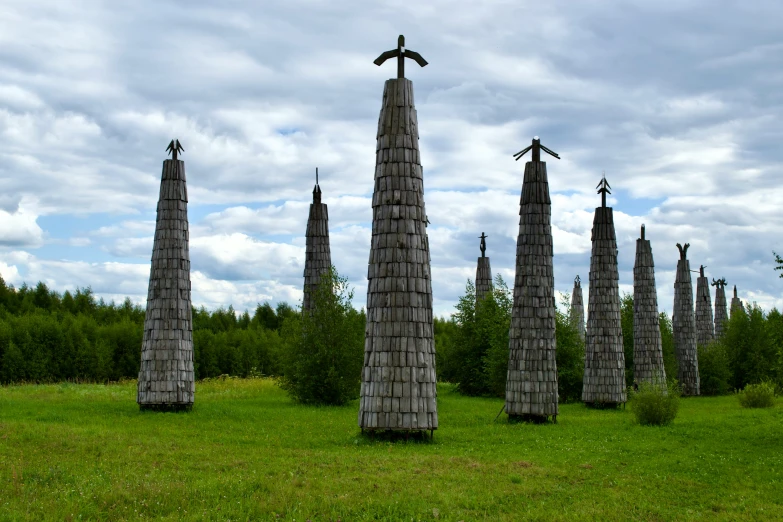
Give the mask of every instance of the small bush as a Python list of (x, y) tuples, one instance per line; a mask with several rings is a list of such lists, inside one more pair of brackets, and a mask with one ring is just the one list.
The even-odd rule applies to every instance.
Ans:
[(738, 395), (741, 406), (747, 408), (764, 408), (773, 406), (775, 399), (775, 389), (773, 384), (769, 382), (763, 382), (758, 384), (748, 384)]
[(642, 382), (637, 391), (630, 391), (630, 405), (637, 422), (642, 425), (669, 425), (677, 415), (679, 407), (680, 390), (675, 381), (669, 384)]

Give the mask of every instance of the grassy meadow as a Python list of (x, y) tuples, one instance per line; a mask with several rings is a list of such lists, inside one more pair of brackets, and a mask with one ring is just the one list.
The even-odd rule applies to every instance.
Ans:
[(433, 441), (368, 439), (357, 427), (357, 400), (347, 407), (312, 407), (296, 405), (269, 379), (228, 379), (197, 383), (196, 401), (192, 413), (141, 413), (135, 402), (135, 382), (109, 385), (67, 384), (0, 387), (0, 520), (116, 520), (143, 519), (348, 521), (467, 520), (783, 520), (783, 405), (767, 409), (743, 409), (735, 396), (683, 399), (678, 418), (668, 427), (635, 426), (631, 411), (590, 410), (579, 404), (562, 405), (557, 425), (507, 424), (504, 415), (494, 422), (503, 400), (461, 397), (449, 384), (439, 384), (439, 425)]

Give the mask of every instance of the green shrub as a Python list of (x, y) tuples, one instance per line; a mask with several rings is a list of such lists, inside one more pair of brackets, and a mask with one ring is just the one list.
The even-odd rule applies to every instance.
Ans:
[(749, 408), (764, 408), (773, 406), (775, 401), (775, 389), (772, 383), (766, 381), (758, 384), (748, 384), (738, 395), (739, 400), (742, 407)]
[(698, 361), (700, 381), (700, 391), (701, 395), (723, 395), (729, 392), (729, 381), (731, 377), (730, 363), (725, 345), (719, 341), (715, 341), (703, 346), (698, 346)]
[[(556, 361), (558, 376), (558, 395), (560, 403), (575, 402), (580, 402), (583, 385), (585, 349), (585, 344), (576, 327), (570, 320), (567, 313), (556, 309)], [(561, 308), (567, 311), (570, 307), (570, 296), (566, 294), (561, 294)]]
[(295, 401), (308, 404), (342, 405), (359, 396), (363, 363), (366, 317), (363, 312), (357, 312), (351, 305), (354, 291), (348, 291), (346, 279), (339, 276), (333, 266), (329, 272), (325, 273), (312, 295), (312, 311), (287, 316), (283, 321), (282, 336), (288, 347), (282, 355), (282, 373), (279, 383)]
[(630, 406), (637, 422), (642, 425), (668, 425), (676, 418), (679, 408), (680, 390), (676, 382), (666, 384), (658, 383), (642, 382), (637, 391), (630, 391)]

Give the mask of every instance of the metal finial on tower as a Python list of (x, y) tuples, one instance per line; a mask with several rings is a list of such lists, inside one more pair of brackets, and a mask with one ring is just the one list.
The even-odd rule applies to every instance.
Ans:
[(488, 236), (487, 237), (483, 231), (482, 235), (478, 237), (481, 239), (480, 245), (481, 257), (485, 257), (486, 246), (486, 242), (485, 240)]
[(711, 285), (712, 286), (720, 287), (721, 288), (725, 287), (726, 283), (725, 277), (717, 280), (713, 279)]
[(575, 278), (574, 283), (575, 283), (575, 287), (581, 287), (581, 280), (579, 275), (578, 274)]
[(645, 226), (643, 223), (641, 226), (641, 239), (644, 240), (645, 240)]
[(178, 152), (184, 152), (184, 148), (181, 145), (178, 139), (172, 139), (165, 151), (169, 152), (172, 156), (172, 159), (176, 161), (178, 158)]
[(611, 187), (605, 177), (605, 170), (602, 174), (602, 179), (596, 187), (598, 189), (597, 193), (601, 194), (602, 198), (602, 207), (606, 208), (606, 195), (607, 193), (611, 194)]
[(408, 58), (412, 59), (422, 67), (426, 66), (428, 63), (420, 54), (411, 50), (405, 48), (405, 42), (403, 34), (398, 36), (398, 48), (382, 53), (373, 63), (379, 66), (383, 64), (388, 59), (396, 57), (397, 61), (398, 78), (404, 78), (404, 59)]
[(541, 150), (549, 154), (557, 159), (560, 159), (559, 155), (553, 151), (541, 144), (538, 136), (535, 136), (532, 141), (531, 145), (513, 155), (515, 157), (515, 161), (517, 161), (525, 155), (528, 151), (532, 150), (532, 161), (540, 161), (541, 154)]
[(321, 190), (319, 185), (318, 174), (318, 169), (316, 166), (316, 183), (313, 190), (313, 202), (316, 203), (320, 203), (321, 201)]

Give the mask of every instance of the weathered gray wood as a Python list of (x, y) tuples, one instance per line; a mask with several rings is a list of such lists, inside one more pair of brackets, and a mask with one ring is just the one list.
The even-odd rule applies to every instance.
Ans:
[(634, 309), (633, 322), (634, 344), (634, 379), (636, 383), (649, 382), (663, 385), (666, 381), (662, 350), (662, 343), (659, 322), (659, 315), (657, 303), (657, 292), (655, 283), (654, 264), (650, 241), (642, 237), (636, 241), (636, 255), (634, 269)]
[(744, 313), (744, 308), (742, 302), (737, 295), (737, 288), (734, 284), (733, 292), (733, 296), (731, 301), (730, 310), (730, 316), (733, 317), (735, 313), (739, 312), (740, 313)]
[(551, 202), (548, 187), (546, 163), (541, 161), (526, 162), (520, 201), (520, 217), (516, 256), (516, 269), (513, 298), (512, 318), (509, 333), (509, 358), (506, 389), (506, 413), (511, 417), (515, 416), (544, 418), (558, 415), (558, 397), (555, 330), (555, 308), (551, 219)]
[(424, 202), (423, 174), (419, 156), (417, 122), (412, 83), (406, 78), (388, 80), (385, 85), (382, 106), (378, 123), (372, 235), (368, 269), (367, 321), (358, 424), (362, 429), (403, 430), (432, 430), (438, 427), (436, 382), (429, 247), (426, 229), (427, 221)]
[(715, 310), (714, 322), (715, 328), (715, 337), (719, 339), (722, 335), (725, 327), (725, 323), (728, 319), (727, 305), (725, 293), (725, 287), (721, 284), (716, 285)]
[(167, 160), (163, 164), (151, 265), (137, 393), (137, 401), (142, 409), (189, 409), (194, 401), (194, 381), (189, 243), (186, 179), (183, 160)]
[(697, 278), (697, 287), (695, 311), (695, 316), (697, 335), (697, 345), (705, 346), (715, 338), (714, 325), (711, 298), (709, 290), (709, 282), (707, 276), (701, 276)]
[(700, 395), (700, 382), (698, 369), (697, 344), (691, 275), (689, 261), (682, 256), (678, 261), (674, 291), (674, 302), (672, 322), (675, 347), (675, 354), (678, 361), (678, 379), (684, 396)]
[(572, 291), (570, 313), (569, 317), (570, 321), (579, 333), (580, 337), (584, 342), (585, 338), (585, 320), (582, 289), (579, 277), (577, 276), (574, 282), (574, 286)]
[(313, 191), (313, 202), (310, 206), (306, 232), (306, 255), (304, 273), (304, 287), (303, 310), (310, 310), (312, 306), (312, 295), (323, 274), (327, 272), (331, 266), (331, 260), (328, 221), (328, 209), (326, 204), (321, 202), (322, 191), (317, 183)]
[(620, 317), (619, 276), (617, 265), (617, 250), (612, 208), (603, 206), (596, 208), (592, 232), (592, 252), (589, 279), (590, 283), (586, 335), (585, 366), (582, 398), (583, 402), (590, 404), (618, 404), (626, 402), (625, 365)]
[(477, 262), (476, 280), (475, 289), (477, 302), (481, 302), (486, 296), (488, 294), (492, 292), (492, 278), (490, 262), (490, 257), (478, 257)]

